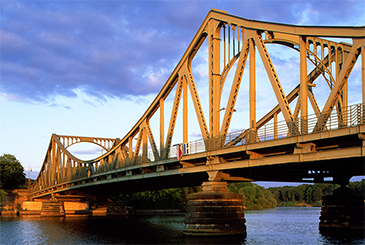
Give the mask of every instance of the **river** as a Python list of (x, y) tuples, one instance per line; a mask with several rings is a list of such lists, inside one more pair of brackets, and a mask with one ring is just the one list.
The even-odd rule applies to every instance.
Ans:
[(62, 218), (45, 218), (31, 216), (7, 217), (0, 217), (0, 244), (126, 244), (243, 244), (247, 245), (256, 244), (334, 244), (365, 244), (364, 238), (339, 238), (323, 236), (318, 231), (320, 208), (311, 208), (307, 207), (297, 208), (290, 208), (280, 207), (275, 209), (257, 210), (245, 210), (247, 233), (247, 237), (216, 237), (212, 238), (200, 237), (187, 237), (182, 235), (184, 224), (184, 215), (166, 216), (144, 216), (122, 217), (95, 217), (77, 216)]

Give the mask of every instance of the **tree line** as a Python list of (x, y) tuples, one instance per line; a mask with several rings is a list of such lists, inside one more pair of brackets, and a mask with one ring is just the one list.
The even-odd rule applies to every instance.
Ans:
[[(331, 195), (335, 189), (339, 188), (341, 186), (337, 184), (330, 184), (316, 183), (312, 185), (304, 184), (297, 186), (271, 187), (267, 189), (274, 195), (277, 202), (277, 206), (322, 206), (322, 196), (327, 195)], [(355, 195), (364, 196), (365, 179), (354, 182), (350, 182), (348, 187), (353, 191)]]
[(274, 195), (269, 190), (264, 188), (264, 187), (258, 185), (250, 182), (240, 182), (236, 183), (232, 183), (228, 185), (228, 191), (234, 193), (239, 194), (243, 196), (242, 198), (243, 206), (247, 209), (256, 209), (271, 208), (275, 208), (277, 204), (277, 200), (276, 200)]
[(113, 197), (109, 199), (119, 200), (123, 202), (127, 203), (128, 206), (131, 206), (135, 209), (178, 209), (182, 211), (186, 211), (187, 198), (186, 198), (188, 194), (197, 192), (201, 191), (201, 187), (186, 187), (182, 188), (174, 188), (158, 190), (138, 192), (126, 193), (121, 194), (117, 197)]
[[(122, 194), (120, 194), (118, 198), (115, 198), (127, 203), (127, 204), (135, 209), (179, 209), (182, 211), (186, 211), (187, 195), (191, 193), (201, 192), (201, 186), (196, 187), (174, 188), (168, 189)], [(252, 209), (275, 208), (277, 204), (275, 197), (270, 191), (259, 185), (248, 182), (240, 182), (238, 183), (232, 183), (228, 185), (228, 190), (232, 193), (241, 194), (244, 207), (247, 209)]]
[[(337, 184), (328, 184), (316, 183), (312, 185), (310, 184), (304, 184), (297, 186), (289, 186), (265, 188), (256, 184), (249, 182), (240, 182), (236, 183), (230, 183), (228, 186), (228, 191), (234, 193), (242, 195), (242, 201), (245, 209), (257, 209), (281, 207), (289, 206), (293, 207), (304, 206), (316, 206), (320, 207), (322, 203), (322, 197), (325, 195), (332, 195), (334, 190), (341, 186)], [(188, 188), (176, 188), (160, 190), (122, 194), (118, 198), (126, 203), (136, 209), (179, 209), (183, 211), (186, 209), (187, 197), (188, 194), (201, 191), (201, 187)], [(361, 182), (349, 182), (349, 188), (353, 191), (355, 195), (365, 196), (364, 192), (365, 182), (364, 178)]]

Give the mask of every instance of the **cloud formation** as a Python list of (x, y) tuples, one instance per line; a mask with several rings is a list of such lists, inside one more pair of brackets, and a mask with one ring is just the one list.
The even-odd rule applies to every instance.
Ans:
[(61, 96), (73, 98), (78, 97), (77, 90), (101, 100), (153, 94), (157, 94), (180, 59), (209, 10), (215, 8), (224, 10), (231, 14), (251, 19), (292, 24), (313, 25), (358, 25), (364, 22), (363, 1), (224, 1), (56, 1), (14, 1), (4, 0), (1, 9), (1, 29), (0, 92), (6, 99), (30, 102), (50, 103), (50, 97)]

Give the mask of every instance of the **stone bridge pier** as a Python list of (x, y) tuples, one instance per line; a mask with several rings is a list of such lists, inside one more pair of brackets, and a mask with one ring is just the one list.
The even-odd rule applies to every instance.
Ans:
[(244, 209), (242, 201), (242, 195), (230, 193), (228, 193), (227, 182), (221, 181), (224, 173), (217, 171), (209, 171), (209, 181), (202, 184), (203, 191), (199, 193), (195, 193), (187, 195), (187, 212), (185, 222), (184, 235), (199, 236), (242, 235), (246, 235), (246, 228), (244, 214)]
[(322, 206), (319, 227), (320, 232), (322, 235), (337, 236), (356, 236), (365, 237), (365, 218), (364, 211), (365, 213), (364, 196), (356, 196), (351, 189), (347, 187), (351, 176), (340, 174), (333, 180), (341, 184), (341, 187), (335, 190), (332, 195), (323, 196), (322, 201)]
[[(195, 236), (211, 236), (234, 235), (246, 235), (246, 229), (244, 213), (244, 209), (242, 201), (242, 195), (230, 193), (228, 191), (226, 179), (230, 179), (228, 174), (218, 171), (208, 171), (209, 181), (202, 184), (202, 192), (187, 195), (187, 212), (185, 222), (184, 235)], [(365, 213), (364, 197), (354, 195), (353, 191), (347, 187), (351, 176), (343, 173), (334, 177), (334, 182), (338, 183), (342, 186), (335, 190), (333, 195), (323, 196), (323, 200), (319, 225), (319, 230), (322, 235), (335, 236), (343, 236), (347, 237), (356, 236), (365, 237)]]

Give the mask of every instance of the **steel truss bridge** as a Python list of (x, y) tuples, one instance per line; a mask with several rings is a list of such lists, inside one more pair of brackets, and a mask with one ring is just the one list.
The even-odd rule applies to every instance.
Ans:
[[(209, 12), (186, 51), (157, 96), (142, 116), (122, 139), (52, 135), (42, 168), (35, 182), (30, 188), (31, 198), (47, 197), (53, 193), (60, 195), (71, 192), (96, 193), (122, 192), (199, 185), (208, 180), (245, 181), (338, 182), (352, 176), (364, 175), (365, 125), (365, 27), (345, 27), (297, 26), (249, 20), (214, 9)], [(297, 86), (293, 87), (291, 92), (285, 94), (279, 78), (285, 75), (277, 73), (268, 48), (270, 44), (295, 50), (299, 53)], [(256, 69), (260, 60), (278, 103), (260, 119), (256, 118), (257, 109), (256, 94), (261, 90), (256, 85)], [(241, 119), (249, 122), (249, 129), (230, 133), (231, 120), (234, 116), (235, 106), (242, 96), (238, 96), (244, 72), (248, 73), (248, 115)], [(192, 64), (195, 55), (206, 47), (207, 71), (208, 77), (206, 81), (209, 97), (206, 103), (209, 110), (204, 112), (194, 77), (195, 68)], [(103, 148), (107, 153), (88, 161), (78, 159), (67, 148), (81, 142), (93, 143)], [(355, 83), (350, 76), (357, 62), (361, 63), (361, 76), (358, 80), (357, 89), (360, 99), (359, 104), (348, 105), (348, 87)], [(189, 142), (188, 100), (192, 106), (202, 140)], [(173, 142), (173, 136), (181, 139), (183, 154), (179, 160), (176, 155), (177, 147)], [(324, 83), (328, 92), (325, 98), (322, 94), (315, 96), (316, 87), (320, 83)], [(164, 113), (168, 95), (173, 99), (171, 113)], [(229, 86), (230, 92), (226, 105), (222, 99), (223, 88)], [(154, 130), (150, 123), (152, 118), (157, 118), (158, 128)], [(352, 43), (337, 42), (338, 38), (345, 38)], [(179, 133), (175, 129), (177, 122), (183, 126)], [(320, 107), (318, 97), (326, 102)], [(168, 120), (165, 128), (165, 116)]]

